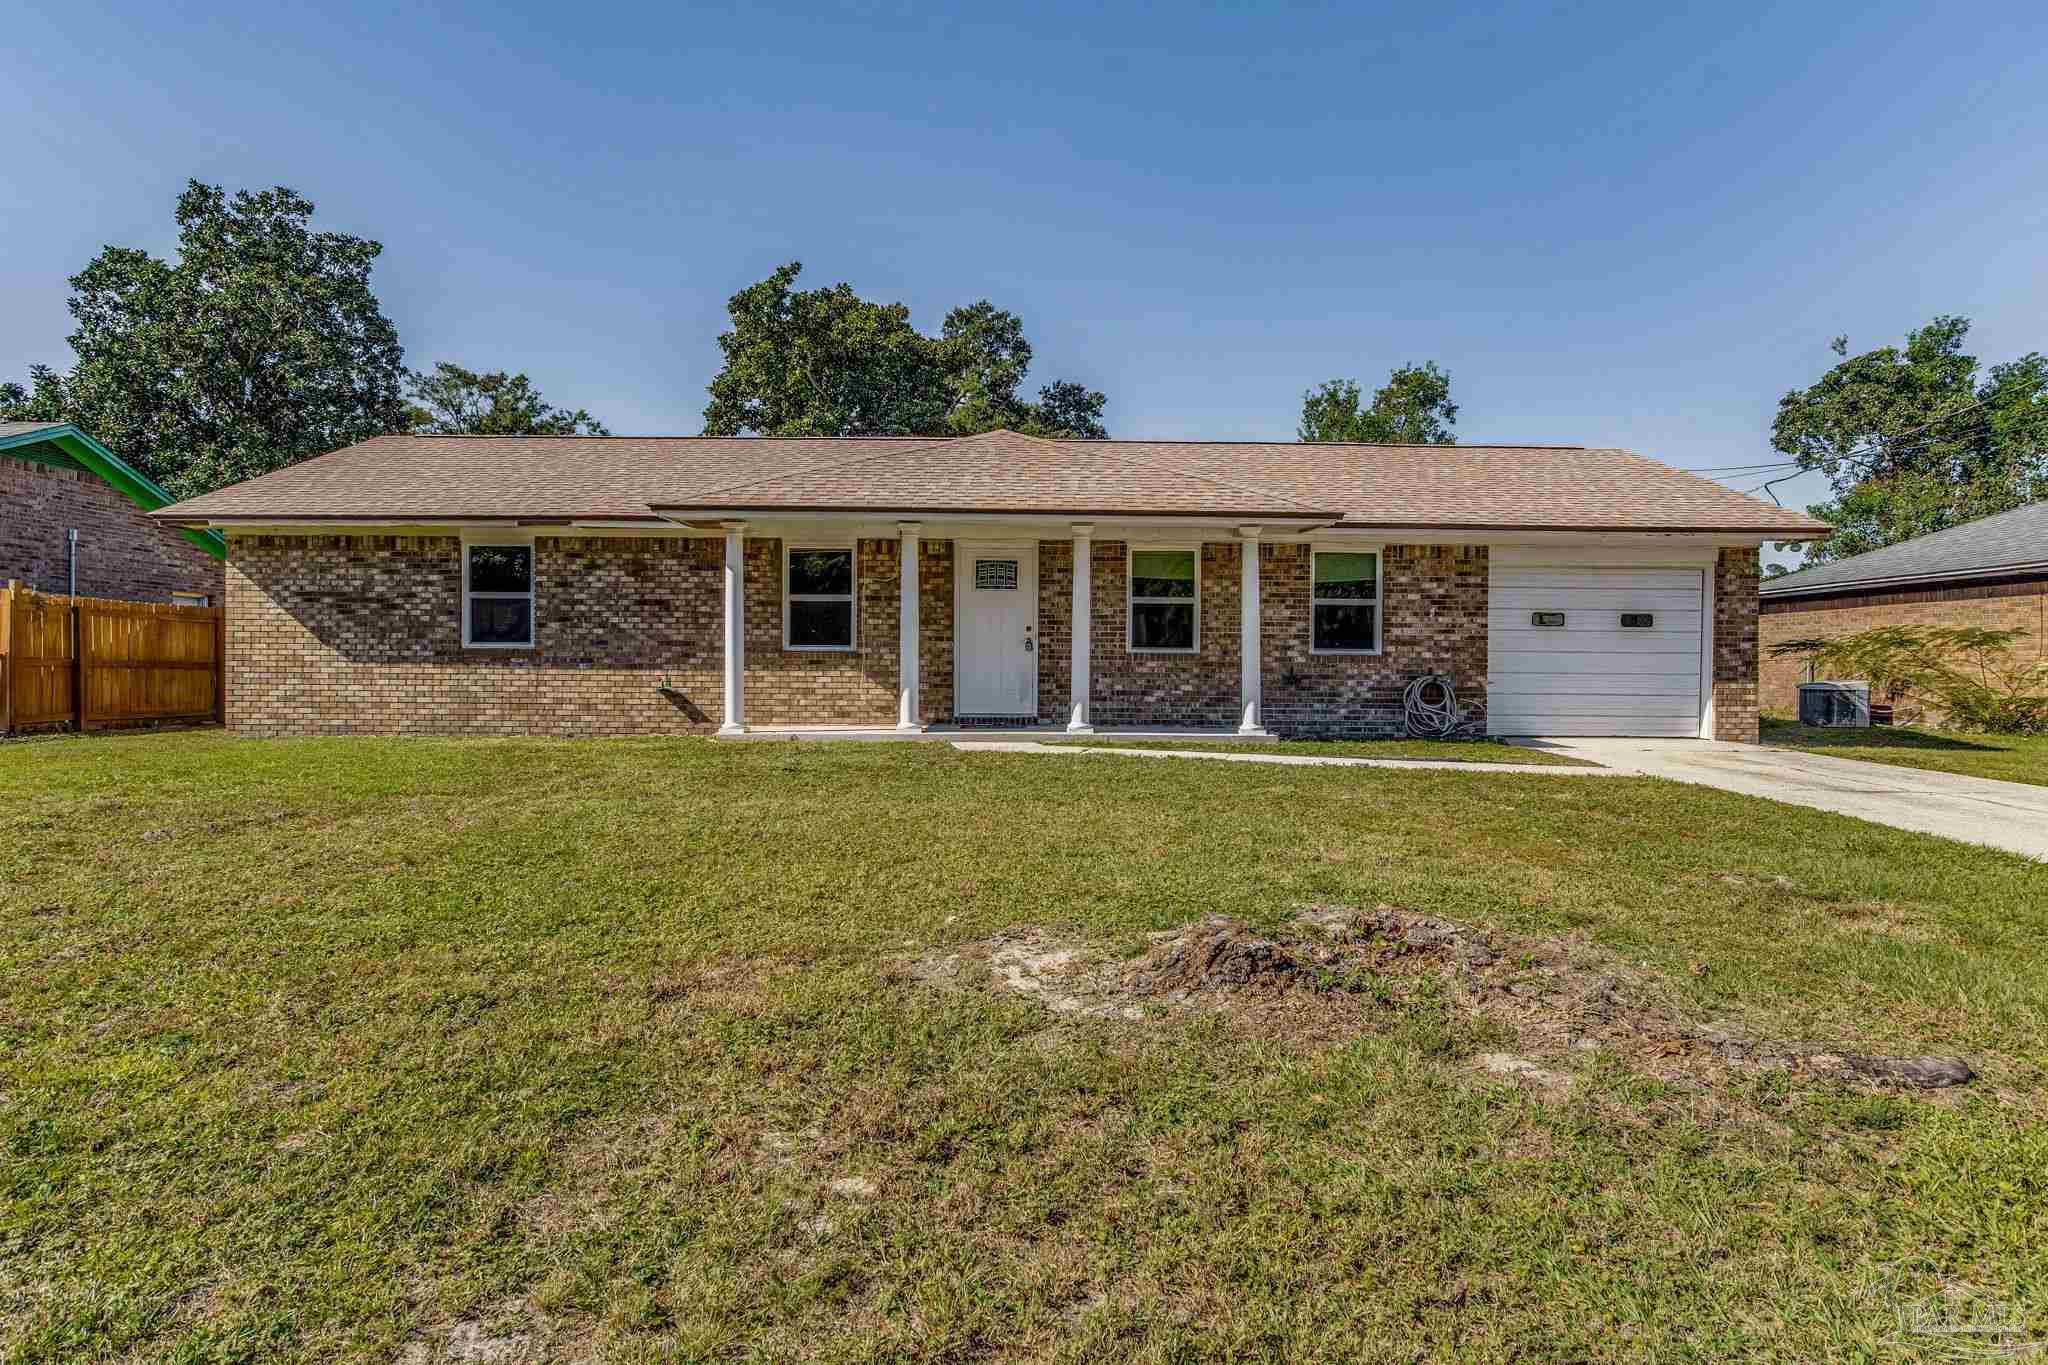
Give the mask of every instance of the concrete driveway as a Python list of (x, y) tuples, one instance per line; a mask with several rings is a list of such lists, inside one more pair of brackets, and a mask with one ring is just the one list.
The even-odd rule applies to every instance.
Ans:
[(2012, 851), (2035, 859), (2048, 860), (2048, 787), (2037, 786), (1824, 756), (1766, 746), (1689, 740), (1559, 739), (1521, 741), (1616, 768), (1853, 816), (1894, 827)]

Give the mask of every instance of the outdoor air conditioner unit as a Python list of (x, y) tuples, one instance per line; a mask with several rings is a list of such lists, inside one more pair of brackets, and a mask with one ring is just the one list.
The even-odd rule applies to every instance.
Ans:
[(1808, 726), (1846, 728), (1867, 728), (1872, 724), (1868, 682), (1830, 682), (1803, 683), (1799, 685), (1799, 721)]

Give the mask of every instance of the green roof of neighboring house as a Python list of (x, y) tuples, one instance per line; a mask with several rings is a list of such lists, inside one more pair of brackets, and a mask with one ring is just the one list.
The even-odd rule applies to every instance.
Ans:
[[(72, 423), (26, 422), (0, 422), (0, 454), (90, 473), (117, 490), (148, 512), (176, 501), (169, 493)], [(181, 534), (217, 559), (226, 559), (225, 539), (218, 531), (185, 529)]]

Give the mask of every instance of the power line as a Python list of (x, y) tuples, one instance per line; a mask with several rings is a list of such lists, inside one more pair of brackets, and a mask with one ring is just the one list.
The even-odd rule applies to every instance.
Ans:
[[(1845, 453), (1837, 459), (1847, 462), (1883, 452), (1888, 445), (1924, 432), (1935, 426), (1988, 404), (1989, 398), (1975, 401), (1934, 418), (1919, 426), (1882, 438), (1879, 445)], [(1779, 506), (1783, 505), (1775, 494), (1774, 487), (1812, 469), (1818, 473), (1817, 467), (1808, 466), (1799, 460), (1773, 464), (1719, 467), (1719, 471), (1712, 469), (1687, 471), (1696, 473), (1723, 472), (1756, 473), (1780, 467), (1799, 466), (1790, 473), (1767, 480), (1751, 488), (1738, 490), (1746, 494), (1765, 493)]]
[(1694, 468), (1683, 471), (1697, 474), (1758, 472), (1791, 465), (1797, 461), (1777, 461), (1751, 464)]

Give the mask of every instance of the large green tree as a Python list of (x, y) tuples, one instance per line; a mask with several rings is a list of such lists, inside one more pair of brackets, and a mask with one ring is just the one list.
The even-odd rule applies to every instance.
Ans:
[(2048, 497), (2048, 359), (2035, 352), (1983, 372), (1977, 359), (1962, 349), (1971, 323), (1963, 317), (1940, 316), (1908, 335), (1904, 348), (1887, 346), (1850, 357), (1846, 338), (1837, 337), (1831, 347), (1839, 361), (1816, 382), (1782, 397), (1773, 427), (1773, 445), (1804, 471), (1818, 471), (1829, 480), (1836, 497), (1808, 510), (1836, 527), (1829, 538), (1805, 547), (1808, 564), (1836, 560)]
[(725, 364), (712, 382), (704, 418), (707, 435), (964, 435), (1004, 427), (1045, 436), (1103, 438), (1105, 396), (1068, 380), (1042, 386), (1036, 403), (1018, 397), (1034, 354), (1017, 316), (983, 301), (950, 311), (936, 338), (916, 331), (906, 306), (864, 300), (846, 283), (813, 290), (793, 289), (802, 265), (792, 261), (728, 300), (732, 327), (718, 337)]
[(607, 428), (583, 409), (569, 410), (550, 406), (525, 373), (509, 375), (502, 371), (478, 373), (445, 361), (437, 363), (432, 372), (412, 372), (408, 377), (408, 391), (413, 403), (409, 411), (411, 431), (429, 434), (540, 435), (609, 435)]
[(371, 292), (370, 270), (382, 247), (375, 241), (309, 227), (315, 205), (287, 187), (232, 195), (193, 180), (177, 200), (178, 250), (172, 261), (135, 248), (108, 246), (71, 281), (75, 365), (64, 375), (38, 366), (27, 390), (16, 384), (6, 396), (28, 416), (75, 421), (176, 494), (187, 496), (272, 470), (365, 437), (406, 428), (402, 355), (395, 329)]
[(1305, 393), (1297, 437), (1304, 442), (1353, 442), (1383, 444), (1457, 444), (1453, 430), (1459, 406), (1450, 397), (1450, 376), (1433, 362), (1394, 368), (1386, 385), (1375, 391), (1369, 404), (1363, 402), (1360, 386), (1350, 379), (1333, 379)]

